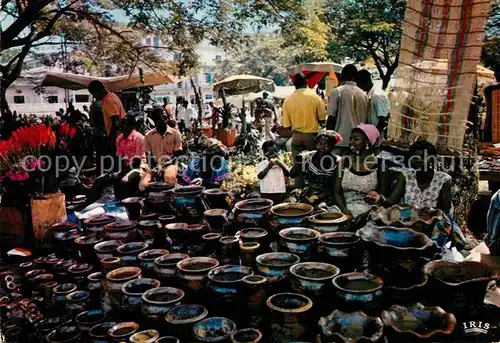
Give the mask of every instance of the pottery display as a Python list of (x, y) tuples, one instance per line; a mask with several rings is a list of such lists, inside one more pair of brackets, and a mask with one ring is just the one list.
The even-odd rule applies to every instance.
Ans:
[(178, 275), (178, 281), (182, 288), (192, 293), (192, 297), (201, 290), (205, 289), (208, 279), (208, 273), (219, 265), (219, 261), (215, 259), (206, 257), (194, 257), (185, 259), (184, 259), (177, 263)]
[(116, 249), (121, 245), (123, 244), (122, 241), (116, 240), (107, 240), (109, 241), (104, 241), (99, 243), (94, 246), (95, 253), (98, 259), (100, 260), (104, 258), (109, 258), (114, 257), (116, 253)]
[(424, 271), (428, 278), (428, 289), (432, 289), (432, 294), (427, 294), (427, 298), (430, 304), (441, 306), (445, 311), (453, 313), (456, 317), (460, 319), (464, 317), (468, 318), (479, 314), (484, 305), (484, 299), (489, 282), (496, 280), (500, 277), (500, 271), (495, 267), (479, 262), (468, 261), (460, 262), (440, 260), (430, 262), (424, 266)]
[(326, 300), (324, 296), (332, 292), (332, 279), (339, 274), (339, 270), (336, 266), (329, 264), (317, 262), (301, 262), (290, 267), (291, 279), (291, 289), (295, 292), (306, 295), (313, 300)]
[(148, 249), (148, 244), (144, 242), (131, 242), (122, 245), (117, 248), (117, 255), (121, 258), (122, 262), (125, 266), (139, 266), (140, 262), (138, 256), (141, 253)]
[(296, 255), (289, 253), (268, 253), (257, 256), (256, 260), (257, 268), (257, 272), (267, 278), (267, 282), (275, 287), (275, 289), (279, 289), (283, 284), (287, 283), (290, 273), (290, 267), (300, 262), (300, 257)]
[(139, 265), (144, 275), (154, 276), (154, 266), (155, 266), (154, 262), (156, 258), (169, 254), (169, 251), (165, 249), (150, 249), (152, 250), (147, 250), (143, 252), (142, 252), (138, 255)]
[(189, 224), (185, 223), (172, 223), (166, 225), (165, 228), (166, 234), (169, 238), (171, 247), (170, 251), (173, 253), (187, 253), (186, 234), (186, 230)]
[(160, 288), (160, 283), (158, 280), (146, 278), (141, 279), (137, 279), (126, 282), (122, 287), (122, 305), (125, 312), (132, 313), (139, 313), (142, 309), (142, 296), (145, 292), (155, 288)]
[(313, 229), (321, 233), (321, 234), (337, 232), (341, 232), (346, 230), (349, 219), (345, 214), (338, 212), (326, 212), (324, 213), (318, 213), (308, 218), (308, 226)]
[(109, 343), (108, 338), (108, 333), (110, 329), (114, 327), (117, 323), (115, 322), (103, 322), (105, 323), (98, 324), (92, 327), (89, 331), (89, 337), (90, 343)]
[(144, 201), (145, 199), (141, 197), (132, 197), (124, 199), (120, 202), (125, 206), (128, 216), (129, 221), (138, 221), (140, 217), (141, 212), (144, 206)]
[(231, 210), (234, 204), (234, 197), (229, 192), (223, 191), (219, 189), (207, 189), (202, 192), (202, 196), (210, 209), (223, 209), (229, 211)]
[(114, 308), (119, 308), (122, 304), (122, 288), (125, 283), (132, 280), (137, 279), (141, 277), (141, 272), (140, 268), (134, 267), (123, 267), (110, 271), (106, 276), (105, 286), (105, 290), (110, 298), (111, 304)]
[(183, 299), (185, 294), (183, 290), (171, 287), (161, 287), (157, 288), (154, 288), (147, 291), (142, 295), (142, 315), (149, 320), (156, 321), (163, 320), (168, 311), (174, 307), (180, 305), (182, 299)]
[(193, 328), (193, 334), (196, 339), (201, 342), (223, 342), (229, 339), (231, 335), (235, 332), (237, 328), (235, 323), (228, 318), (220, 317), (210, 317), (212, 318), (207, 318), (197, 323)]
[(189, 224), (198, 224), (203, 215), (205, 208), (202, 201), (201, 194), (205, 188), (201, 186), (180, 186), (182, 187), (175, 188), (172, 195), (173, 200), (173, 204), (179, 216)]
[(272, 207), (270, 213), (270, 224), (273, 229), (277, 232), (282, 229), (290, 227), (299, 227), (306, 223), (308, 217), (310, 216), (314, 209), (312, 205), (300, 203), (283, 203)]
[(183, 304), (185, 305), (180, 305), (173, 308), (168, 311), (165, 317), (170, 333), (171, 331), (178, 338), (184, 340), (182, 341), (187, 341), (192, 338), (192, 334), (194, 325), (198, 322), (206, 318), (208, 314), (208, 312), (206, 308), (200, 305), (194, 304)]
[(159, 337), (159, 335), (158, 331), (154, 330), (145, 330), (133, 334), (130, 338), (129, 341), (131, 343), (155, 343)]
[(396, 305), (391, 306), (388, 310), (382, 312), (381, 318), (385, 326), (392, 329), (391, 335), (396, 339), (403, 341), (413, 341), (416, 339), (436, 340), (452, 333), (457, 322), (455, 316), (450, 313), (446, 313), (441, 307), (426, 307), (418, 303), (407, 307)]
[(73, 280), (71, 281), (78, 286), (82, 287), (86, 285), (87, 283), (87, 277), (92, 273), (93, 269), (94, 268), (92, 264), (84, 263), (76, 263), (78, 264), (74, 264), (68, 268), (69, 277)]
[(259, 198), (257, 199), (251, 199), (238, 202), (235, 206), (234, 213), (234, 217), (236, 222), (241, 225), (245, 228), (252, 227), (267, 227), (269, 220), (268, 216), (272, 206), (273, 206), (273, 201), (268, 199)]
[(297, 255), (304, 261), (312, 260), (317, 250), (317, 243), (320, 233), (311, 229), (294, 227), (279, 231), (280, 238), (278, 244), (279, 250), (282, 251), (292, 253)]
[(311, 332), (309, 332), (314, 326), (314, 317), (309, 314), (314, 302), (306, 296), (294, 293), (279, 293), (273, 295), (267, 299), (266, 303), (270, 313), (270, 334), (269, 341), (274, 343), (291, 341), (303, 339), (307, 340), (311, 338)]
[(378, 314), (383, 300), (382, 296), (383, 294), (382, 290), (384, 283), (379, 277), (371, 274), (354, 272), (338, 275), (332, 281), (334, 288), (334, 292), (338, 309), (345, 311), (353, 310), (355, 311), (359, 310), (369, 314), (374, 313)]
[(257, 343), (261, 342), (262, 338), (262, 334), (259, 330), (251, 328), (246, 328), (248, 329), (242, 329), (235, 332), (231, 335), (231, 342), (234, 343)]
[(319, 325), (321, 332), (321, 337), (327, 342), (333, 341), (346, 343), (357, 342), (378, 342), (382, 340), (384, 329), (384, 325), (379, 317), (370, 317), (362, 312), (344, 312), (337, 310), (335, 310), (328, 316), (320, 318)]
[(129, 242), (134, 240), (138, 238), (137, 227), (138, 223), (135, 221), (116, 221), (105, 226), (104, 231), (104, 236), (106, 240), (112, 240), (114, 241)]
[(171, 284), (175, 282), (177, 273), (177, 264), (181, 261), (190, 257), (186, 254), (176, 253), (164, 255), (159, 257), (154, 260), (154, 271), (155, 277), (161, 281), (165, 284)]
[(110, 340), (110, 342), (128, 342), (130, 337), (139, 330), (139, 325), (134, 322), (123, 322), (115, 325), (108, 330), (108, 337)]
[(364, 248), (360, 238), (355, 233), (347, 232), (322, 233), (318, 238), (318, 259), (332, 264), (339, 268), (342, 273), (351, 272), (362, 266), (364, 255)]
[(228, 211), (225, 209), (221, 209), (213, 208), (215, 209), (210, 209), (204, 212), (204, 217), (207, 222), (211, 232), (220, 233), (222, 234), (224, 230), (223, 229), (224, 225), (229, 222), (228, 215)]

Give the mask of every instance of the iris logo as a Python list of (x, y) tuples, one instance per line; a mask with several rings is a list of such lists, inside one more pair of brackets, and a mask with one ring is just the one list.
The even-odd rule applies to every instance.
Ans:
[(478, 322), (474, 321), (470, 321), (468, 322), (464, 322), (463, 324), (463, 328), (465, 333), (471, 335), (488, 334), (488, 331), (490, 327), (490, 324), (485, 322), (479, 321)]

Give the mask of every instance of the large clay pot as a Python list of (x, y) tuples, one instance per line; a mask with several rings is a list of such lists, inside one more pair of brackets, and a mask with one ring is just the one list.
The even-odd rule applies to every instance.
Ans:
[(171, 287), (159, 287), (146, 291), (142, 296), (142, 315), (149, 320), (156, 322), (163, 320), (168, 311), (174, 307), (180, 305), (181, 301), (184, 297), (185, 294), (183, 290)]
[(188, 291), (190, 297), (195, 299), (201, 296), (200, 292), (205, 289), (208, 279), (208, 273), (219, 265), (219, 263), (216, 259), (205, 257), (195, 257), (191, 258), (185, 259), (177, 263), (178, 275), (178, 279), (182, 289)]
[(86, 231), (96, 234), (100, 235), (104, 234), (105, 226), (115, 221), (116, 220), (114, 217), (103, 214), (104, 215), (100, 215), (93, 217), (92, 217), (84, 221), (84, 226), (85, 224)]
[(168, 212), (167, 199), (169, 196), (170, 191), (162, 191), (160, 192), (152, 192), (148, 193), (144, 202), (145, 207), (145, 211), (157, 213), (162, 214), (168, 214)]
[(230, 211), (234, 204), (234, 197), (228, 192), (223, 191), (219, 189), (207, 189), (202, 192), (203, 197), (210, 209), (224, 209)]
[(138, 225), (138, 229), (141, 235), (149, 247), (153, 247), (153, 244), (155, 236), (157, 232), (160, 228), (160, 223), (156, 220), (147, 220), (145, 221), (140, 221)]
[(306, 228), (299, 228), (295, 227), (281, 230), (279, 233), (280, 239), (278, 245), (280, 251), (292, 253), (298, 255), (302, 261), (308, 261), (312, 260), (316, 253), (317, 249), (317, 243), (320, 233), (314, 230)]
[(202, 320), (207, 317), (208, 313), (207, 309), (201, 305), (193, 304), (183, 304), (185, 305), (180, 305), (173, 308), (168, 311), (165, 317), (168, 327), (169, 331), (184, 342), (188, 342), (192, 337), (193, 328), (196, 323)]
[(75, 238), (74, 241), (82, 259), (83, 260), (88, 262), (93, 263), (97, 262), (97, 257), (94, 250), (94, 246), (99, 243), (103, 241), (103, 238), (92, 234), (85, 234)]
[(129, 221), (137, 221), (139, 220), (142, 209), (144, 206), (144, 200), (146, 199), (139, 197), (132, 197), (124, 199), (120, 202), (125, 206), (128, 216)]
[(479, 315), (484, 305), (484, 299), (488, 282), (500, 278), (500, 271), (494, 267), (483, 263), (470, 261), (460, 262), (439, 260), (430, 262), (424, 266), (424, 271), (428, 277), (428, 289), (433, 291), (426, 292), (426, 297), (429, 303), (440, 306), (446, 311), (453, 313), (460, 320), (465, 318), (469, 319)]
[(107, 257), (109, 258), (104, 258), (100, 260), (100, 262), (102, 269), (105, 273), (107, 273), (115, 269), (119, 268), (123, 266), (123, 262), (121, 258), (117, 257)]
[(294, 265), (290, 267), (291, 279), (291, 287), (294, 292), (303, 294), (309, 297), (314, 301), (319, 301), (326, 300), (326, 296), (333, 290), (332, 283), (333, 278), (339, 274), (339, 270), (336, 266), (329, 264), (317, 262), (302, 262)]
[(252, 227), (267, 227), (268, 223), (268, 215), (273, 205), (273, 201), (266, 199), (250, 199), (236, 203), (235, 208), (235, 212), (234, 216), (235, 220), (245, 228)]
[(34, 329), (35, 333), (34, 336), (39, 340), (36, 342), (45, 342), (45, 337), (51, 332), (61, 326), (71, 323), (71, 318), (68, 316), (60, 316), (62, 317), (57, 317), (44, 319), (35, 324)]
[(108, 332), (108, 336), (111, 342), (128, 342), (130, 337), (139, 330), (139, 325), (134, 322), (123, 322), (118, 324), (117, 324), (111, 328)]
[(109, 296), (112, 305), (115, 309), (119, 309), (122, 303), (122, 286), (127, 282), (131, 280), (137, 279), (141, 277), (141, 272), (140, 268), (134, 267), (122, 267), (109, 272), (106, 276), (105, 289)]
[(140, 263), (140, 267), (144, 275), (154, 276), (154, 266), (155, 266), (154, 262), (156, 258), (169, 254), (169, 251), (165, 249), (150, 249), (152, 250), (147, 250), (139, 254), (138, 257)]
[(358, 268), (362, 265), (364, 256), (364, 248), (360, 238), (355, 233), (347, 232), (335, 232), (331, 233), (324, 233), (318, 237), (318, 258), (321, 260), (332, 264), (339, 268), (342, 273), (351, 272)]
[(311, 340), (311, 332), (309, 332), (313, 326), (313, 317), (309, 313), (313, 304), (311, 300), (306, 296), (294, 293), (278, 293), (268, 298), (266, 303), (270, 311), (270, 325), (271, 329), (270, 342), (284, 342), (298, 340)]
[(246, 308), (248, 309), (246, 312), (248, 320), (246, 324), (251, 324), (252, 327), (260, 327), (263, 318), (262, 316), (264, 309), (266, 305), (267, 295), (266, 289), (267, 281), (266, 277), (259, 275), (252, 275), (250, 276), (246, 276), (243, 280), (245, 287), (243, 295), (246, 300)]
[(337, 308), (344, 311), (362, 311), (368, 314), (378, 315), (383, 307), (383, 289), (384, 281), (377, 276), (366, 273), (358, 273), (354, 272), (336, 276), (333, 280), (333, 285), (335, 289), (335, 303), (337, 304)]
[(155, 277), (161, 281), (162, 283), (171, 285), (176, 283), (177, 267), (177, 263), (190, 257), (186, 254), (175, 253), (164, 255), (159, 257), (154, 260), (154, 267)]
[(210, 228), (210, 231), (213, 232), (218, 233), (222, 233), (224, 225), (228, 222), (228, 211), (224, 209), (211, 209), (204, 212), (204, 216)]
[(108, 240), (113, 240), (125, 242), (129, 242), (135, 240), (138, 236), (136, 229), (137, 227), (137, 222), (133, 221), (116, 221), (105, 226), (105, 238)]
[(122, 245), (117, 248), (117, 254), (121, 257), (122, 261), (125, 266), (139, 266), (140, 262), (138, 256), (141, 253), (148, 249), (148, 245), (143, 242), (131, 242)]
[(336, 212), (328, 212), (324, 213), (319, 213), (309, 217), (308, 222), (308, 226), (313, 229), (323, 234), (326, 233), (341, 232), (346, 230), (348, 222), (348, 217), (342, 213)]
[(201, 256), (203, 251), (203, 241), (202, 236), (206, 233), (208, 233), (208, 230), (206, 226), (198, 224), (194, 224), (192, 225), (188, 225), (185, 229), (185, 235), (187, 243), (187, 253), (193, 257), (197, 256)]
[(92, 327), (89, 331), (89, 337), (90, 343), (109, 343), (108, 338), (108, 331), (112, 328), (118, 323), (115, 322), (107, 322), (99, 324), (98, 324)]
[(51, 302), (54, 310), (58, 313), (62, 314), (66, 313), (66, 296), (72, 292), (76, 291), (77, 287), (76, 284), (68, 283), (58, 285), (53, 289), (52, 298)]
[(268, 233), (265, 229), (257, 228), (247, 228), (239, 231), (238, 235), (240, 239), (243, 243), (255, 242), (260, 244), (259, 251), (260, 254), (270, 252), (270, 238)]
[(219, 241), (219, 245), (217, 253), (217, 257), (221, 264), (225, 265), (232, 264), (239, 264), (239, 241), (238, 237), (232, 236), (228, 236), (226, 237), (221, 237)]
[(51, 228), (53, 239), (53, 247), (55, 251), (56, 256), (63, 258), (76, 257), (77, 255), (77, 251), (74, 245), (74, 240), (79, 234), (78, 226), (74, 223), (63, 222), (54, 224)]
[(103, 282), (105, 278), (105, 274), (101, 272), (97, 272), (91, 274), (87, 276), (88, 284), (88, 291), (90, 292), (91, 300), (91, 304), (92, 308), (98, 308), (100, 304), (100, 299), (102, 288), (102, 282)]
[(71, 293), (66, 296), (66, 308), (68, 312), (73, 316), (79, 313), (84, 312), (88, 309), (88, 307), (90, 300), (90, 293), (85, 291), (76, 291)]
[(306, 223), (307, 219), (313, 211), (313, 206), (306, 204), (298, 203), (294, 204), (290, 203), (284, 203), (271, 207), (271, 217), (270, 222), (271, 226), (276, 233), (285, 228), (294, 227), (299, 227)]
[(336, 310), (329, 315), (320, 319), (319, 324), (322, 341), (329, 342), (331, 341), (344, 343), (357, 342), (377, 342), (382, 341), (384, 326), (380, 318), (376, 317), (370, 317), (362, 312), (356, 312), (346, 313)]
[(101, 323), (106, 320), (106, 315), (103, 310), (97, 309), (99, 310), (92, 310), (79, 313), (76, 317), (75, 320), (78, 326), (82, 332), (84, 337), (87, 339), (88, 337), (89, 330), (96, 325)]
[(99, 260), (106, 258), (114, 257), (116, 253), (116, 249), (121, 245), (123, 244), (122, 241), (116, 240), (110, 240), (108, 241), (104, 241), (99, 243), (94, 246), (94, 248), (96, 255)]
[(174, 189), (173, 194), (173, 203), (175, 208), (179, 215), (186, 223), (191, 224), (195, 224), (199, 222), (203, 215), (205, 208), (202, 201), (201, 194), (205, 188), (200, 186), (186, 186)]
[(73, 259), (68, 259), (70, 260), (64, 260), (60, 261), (54, 265), (52, 269), (53, 269), (55, 275), (58, 280), (61, 281), (67, 280), (68, 274), (69, 276), (68, 268), (75, 264), (77, 264), (77, 260)]
[(69, 267), (68, 271), (73, 283), (83, 289), (87, 284), (87, 276), (91, 274), (93, 270), (93, 265), (86, 263), (78, 263), (80, 264), (75, 264)]
[(203, 244), (203, 255), (206, 256), (211, 257), (215, 257), (217, 250), (218, 250), (219, 242), (221, 238), (221, 234), (217, 233), (207, 233), (202, 236)]
[(193, 333), (196, 340), (200, 342), (223, 342), (228, 341), (231, 335), (235, 332), (237, 328), (235, 323), (231, 320), (227, 318), (221, 317), (210, 317), (212, 318), (207, 318), (197, 323), (193, 328)]
[(145, 292), (150, 290), (156, 288), (160, 287), (160, 283), (158, 280), (146, 278), (127, 281), (122, 287), (122, 297), (123, 307), (126, 312), (131, 313), (140, 313), (142, 306), (142, 296)]
[(189, 224), (183, 223), (172, 223), (165, 226), (166, 233), (169, 238), (171, 247), (170, 251), (173, 253), (187, 253), (186, 234), (186, 230)]
[(258, 274), (265, 276), (267, 278), (267, 282), (275, 291), (279, 291), (283, 287), (287, 288), (290, 272), (290, 267), (300, 262), (300, 257), (296, 255), (288, 253), (268, 253), (257, 256), (256, 261)]

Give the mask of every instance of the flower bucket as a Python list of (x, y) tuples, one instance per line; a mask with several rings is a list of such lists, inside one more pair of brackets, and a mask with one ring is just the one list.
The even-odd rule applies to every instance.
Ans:
[(47, 245), (50, 237), (50, 230), (53, 225), (59, 222), (67, 221), (67, 217), (65, 203), (65, 195), (62, 193), (53, 193), (51, 194), (45, 194), (43, 199), (39, 199), (31, 200), (31, 207), (33, 231), (37, 245), (42, 246)]

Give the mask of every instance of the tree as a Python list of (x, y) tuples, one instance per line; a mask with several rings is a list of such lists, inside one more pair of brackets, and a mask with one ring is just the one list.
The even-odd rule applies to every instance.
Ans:
[(383, 88), (386, 88), (398, 64), (400, 42), (402, 31), (401, 23), (404, 17), (405, 7), (404, 1), (398, 0), (366, 0), (362, 1), (348, 0), (328, 0), (326, 7), (328, 11), (325, 15), (326, 20), (331, 24), (331, 31), (334, 38), (334, 43), (330, 45), (330, 52), (338, 56), (342, 55), (351, 57), (358, 61), (371, 57), (373, 60), (383, 82)]
[(488, 67), (495, 71), (496, 74), (500, 73), (500, 53), (499, 55), (500, 47), (500, 0), (493, 0), (491, 8), (489, 17), (486, 25), (485, 32), (485, 40), (482, 53), (482, 61), (486, 67)]

